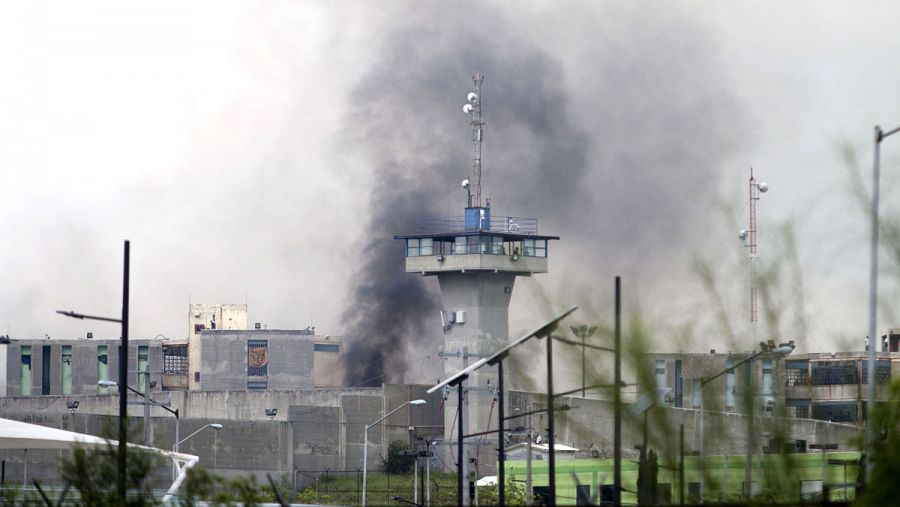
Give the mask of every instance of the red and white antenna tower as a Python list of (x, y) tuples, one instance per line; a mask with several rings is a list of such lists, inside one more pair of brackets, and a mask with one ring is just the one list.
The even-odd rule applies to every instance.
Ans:
[[(481, 118), (481, 101), (482, 87), (484, 76), (477, 72), (473, 77), (475, 91), (468, 93), (467, 101), (462, 110), (467, 114), (471, 114), (472, 137), (474, 148), (474, 159), (471, 179), (463, 180), (463, 187), (468, 190), (468, 201), (467, 206), (471, 208), (482, 208), (481, 190), (482, 162), (482, 148), (484, 132), (484, 123)], [(489, 208), (489, 202), (485, 205)]]
[(758, 292), (757, 281), (757, 261), (758, 257), (757, 252), (757, 202), (760, 198), (760, 194), (768, 191), (768, 185), (763, 182), (757, 183), (753, 174), (752, 166), (750, 170), (749, 189), (749, 229), (740, 231), (740, 237), (748, 249), (750, 278), (749, 283), (750, 288), (749, 292), (749, 309), (750, 323), (755, 324), (758, 319), (758, 315), (757, 296)]

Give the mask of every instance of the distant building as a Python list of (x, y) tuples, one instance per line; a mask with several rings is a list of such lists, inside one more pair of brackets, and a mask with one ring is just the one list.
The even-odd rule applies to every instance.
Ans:
[[(98, 382), (104, 380), (118, 381), (120, 351), (120, 339), (65, 339), (21, 340), (13, 339), (7, 344), (0, 344), (1, 356), (5, 353), (5, 388), (2, 392), (7, 396), (71, 395), (117, 393), (116, 388), (98, 386)], [(164, 340), (130, 340), (128, 353), (129, 369), (128, 385), (142, 392), (161, 389), (161, 376), (159, 366), (162, 361)]]
[(187, 387), (191, 390), (200, 390), (199, 382), (200, 372), (200, 360), (201, 356), (199, 336), (203, 330), (248, 330), (247, 304), (189, 304), (189, 325), (187, 345), (188, 369)]
[[(699, 353), (656, 353), (646, 354), (646, 370), (637, 374), (641, 382), (640, 393), (645, 393), (657, 388), (667, 388), (672, 390), (664, 403), (672, 407), (700, 409), (701, 404), (701, 394), (705, 394), (705, 409), (729, 412), (744, 412), (740, 401), (736, 396), (746, 383), (746, 365), (733, 368), (748, 356), (744, 353), (716, 353), (712, 350), (709, 354)], [(760, 396), (776, 400), (784, 395), (777, 388), (778, 366), (773, 358), (760, 357), (750, 363), (752, 369), (751, 378)], [(701, 379), (712, 377), (720, 373), (723, 374), (701, 389)]]
[[(778, 414), (782, 406), (787, 417), (808, 418), (834, 422), (862, 424), (866, 420), (867, 407), (868, 357), (866, 351), (850, 352), (794, 354), (780, 359), (761, 357), (753, 361), (752, 379), (758, 402), (757, 412)], [(731, 367), (744, 359), (747, 354), (646, 354), (648, 370), (640, 392), (647, 392), (654, 388), (668, 388), (672, 390), (665, 403), (675, 407), (700, 409), (701, 379), (723, 372), (722, 376), (704, 386), (705, 409), (744, 413), (741, 400), (736, 398), (735, 392), (741, 392), (746, 381), (745, 365), (729, 371)], [(876, 374), (877, 398), (887, 399), (887, 388), (895, 369), (900, 370), (900, 353), (882, 352), (877, 355)]]
[[(842, 352), (840, 353), (815, 353), (793, 356), (784, 362), (785, 370), (785, 403), (791, 416), (846, 423), (862, 423), (866, 420), (867, 408), (868, 356), (867, 352)], [(900, 353), (879, 353), (876, 357), (875, 382), (877, 399), (887, 399), (887, 387), (891, 380), (894, 368), (900, 368)]]
[(314, 358), (316, 337), (313, 330), (204, 330), (199, 334), (200, 368), (194, 380), (202, 391), (308, 389), (314, 387)]

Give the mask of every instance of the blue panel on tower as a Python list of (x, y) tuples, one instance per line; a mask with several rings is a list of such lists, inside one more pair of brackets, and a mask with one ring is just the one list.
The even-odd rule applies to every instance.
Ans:
[(490, 230), (490, 208), (475, 207), (465, 208), (465, 230)]

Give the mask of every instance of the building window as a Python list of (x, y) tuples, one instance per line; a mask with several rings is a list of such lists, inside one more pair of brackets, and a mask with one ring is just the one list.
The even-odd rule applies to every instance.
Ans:
[(340, 344), (324, 343), (314, 343), (314, 352), (325, 352), (340, 353)]
[(432, 238), (423, 238), (419, 239), (407, 239), (407, 250), (406, 254), (408, 257), (423, 256), (429, 256), (433, 255), (434, 250)]
[(547, 241), (543, 239), (523, 239), (523, 256), (543, 257), (547, 257)]
[[(104, 345), (97, 346), (97, 355), (98, 359), (97, 366), (97, 377), (99, 381), (109, 380), (108, 375), (108, 346)], [(108, 387), (98, 385), (98, 394), (108, 394)]]
[(784, 362), (785, 372), (785, 384), (788, 387), (803, 386), (808, 386), (809, 376), (809, 363), (806, 361), (790, 360)]
[(701, 407), (702, 399), (702, 384), (701, 379), (693, 379), (692, 382), (691, 393), (692, 403), (692, 407), (698, 409)]
[(857, 373), (855, 361), (822, 361), (822, 362), (812, 362), (812, 385), (816, 386), (827, 385), (844, 385), (857, 383)]
[[(876, 376), (875, 378), (876, 384), (885, 385), (890, 383), (891, 377), (891, 364), (890, 360), (876, 360)], [(861, 384), (868, 384), (868, 360), (863, 359), (861, 362)]]
[(248, 363), (247, 372), (248, 376), (267, 376), (268, 357), (267, 340), (248, 340)]
[(187, 375), (188, 371), (188, 351), (187, 346), (163, 346), (164, 370), (164, 374), (171, 375)]
[(730, 357), (726, 359), (725, 365), (726, 373), (725, 380), (726, 378), (725, 387), (725, 400), (726, 410), (732, 410), (736, 407), (735, 398), (736, 376), (734, 369), (734, 360)]
[(147, 391), (147, 382), (149, 374), (149, 346), (139, 346), (138, 349), (138, 391), (145, 394)]
[(655, 360), (656, 389), (664, 389), (667, 387), (666, 368), (666, 360)]
[(263, 390), (267, 389), (267, 381), (248, 381), (247, 386), (247, 390)]
[(809, 400), (801, 398), (801, 399), (789, 399), (785, 399), (785, 405), (787, 409), (787, 416), (797, 418), (809, 418)]
[(30, 396), (32, 393), (32, 356), (31, 352), (32, 350), (31, 346), (21, 346), (21, 364), (20, 387), (20, 394), (23, 396)]
[(41, 395), (50, 395), (50, 385), (51, 377), (50, 373), (51, 365), (51, 346), (47, 345), (42, 347), (42, 388)]
[(61, 364), (61, 379), (62, 395), (68, 395), (72, 394), (72, 345), (62, 345)]
[(464, 236), (460, 237), (455, 237), (453, 244), (453, 254), (461, 255), (468, 253), (467, 240), (468, 239)]
[(829, 402), (813, 403), (812, 409), (813, 419), (835, 422), (853, 422), (857, 420), (857, 405), (855, 401), (849, 402)]
[(774, 360), (770, 359), (764, 359), (762, 362), (762, 394), (765, 396), (773, 396), (774, 392), (774, 383), (773, 378)]

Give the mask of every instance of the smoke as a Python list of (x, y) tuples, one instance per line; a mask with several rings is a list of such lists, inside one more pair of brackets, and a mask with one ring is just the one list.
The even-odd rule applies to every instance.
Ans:
[(468, 3), (457, 8), (414, 6), (388, 18), (376, 32), (383, 34), (374, 59), (351, 95), (352, 108), (345, 119), (347, 146), (370, 165), (377, 177), (370, 196), (370, 223), (362, 249), (364, 262), (353, 282), (356, 291), (345, 312), (347, 351), (347, 381), (350, 385), (403, 380), (406, 367), (425, 354), (434, 354), (441, 341), (436, 281), (404, 273), (402, 247), (392, 236), (415, 231), (415, 218), (462, 214), (466, 196), (458, 182), (469, 174), (472, 153), (466, 116), (460, 110), (475, 70), (486, 76), (482, 100), (487, 125), (483, 183), (485, 196), (491, 196), (495, 215), (538, 216), (543, 234), (559, 234), (564, 240), (551, 246), (551, 270), (562, 265), (565, 281), (551, 288), (552, 300), (565, 301), (564, 283), (571, 289), (596, 282), (622, 266), (650, 267), (664, 259), (659, 245), (676, 246), (687, 226), (703, 222), (697, 196), (716, 192), (716, 166), (734, 145), (722, 125), (732, 118), (736, 107), (717, 71), (712, 45), (703, 32), (675, 14), (654, 26), (635, 13), (624, 12), (615, 19), (572, 4), (566, 12), (509, 12)]

